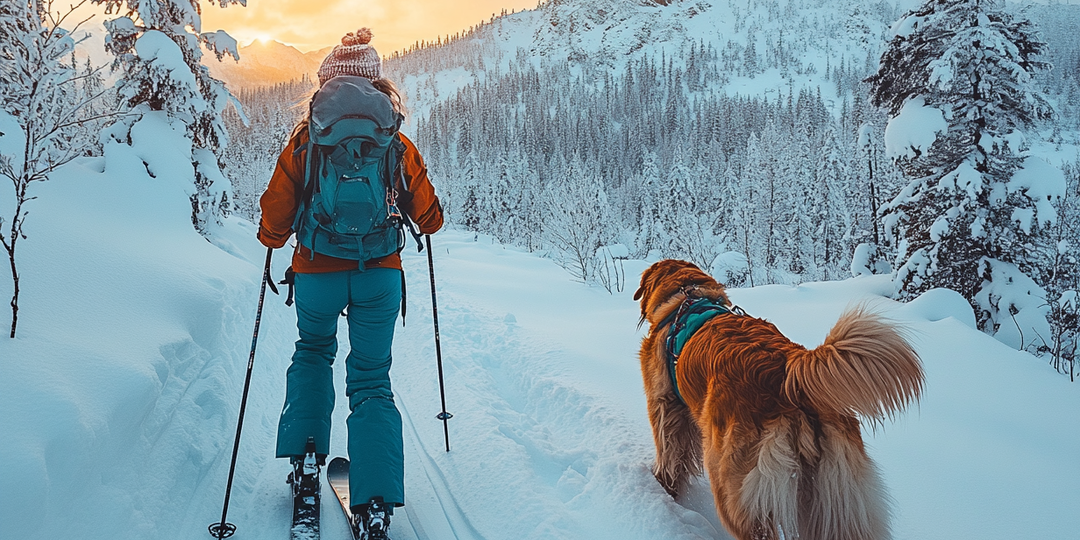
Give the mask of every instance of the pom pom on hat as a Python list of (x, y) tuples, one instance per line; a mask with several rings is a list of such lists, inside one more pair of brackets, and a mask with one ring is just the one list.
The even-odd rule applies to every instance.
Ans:
[(337, 46), (333, 50), (323, 61), (318, 71), (320, 86), (333, 77), (344, 75), (359, 76), (374, 80), (381, 77), (381, 60), (376, 50), (368, 44), (374, 35), (369, 28), (365, 27), (347, 34), (341, 40), (342, 44)]
[(341, 39), (342, 45), (349, 46), (354, 46), (367, 44), (371, 41), (373, 34), (369, 28), (366, 27), (358, 29), (355, 33), (350, 32)]

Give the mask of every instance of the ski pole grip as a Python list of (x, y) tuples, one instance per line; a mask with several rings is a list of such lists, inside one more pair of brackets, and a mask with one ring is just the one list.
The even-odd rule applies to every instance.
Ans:
[(273, 249), (275, 248), (268, 248), (267, 251), (266, 262), (265, 262), (263, 279), (267, 284), (272, 292), (277, 295), (280, 294), (271, 275), (271, 264)]

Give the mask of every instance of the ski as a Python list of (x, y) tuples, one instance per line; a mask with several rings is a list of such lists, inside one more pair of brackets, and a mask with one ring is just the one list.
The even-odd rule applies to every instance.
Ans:
[(353, 518), (349, 496), (349, 460), (343, 457), (336, 457), (331, 461), (327, 467), (327, 479), (337, 498), (344, 513), (348, 520), (353, 540), (360, 540), (360, 532), (358, 524)]
[(307, 443), (303, 460), (294, 464), (294, 469), (286, 481), (292, 486), (293, 504), (293, 515), (290, 540), (319, 540), (320, 494), (321, 490), (320, 479), (320, 467), (318, 458), (315, 452), (315, 442), (310, 437)]
[(332, 488), (349, 523), (352, 534), (354, 540), (389, 540), (388, 533), (390, 510), (384, 503), (381, 497), (373, 498), (369, 506), (368, 514), (363, 520), (354, 518), (349, 493), (349, 472), (350, 464), (349, 460), (343, 457), (335, 457), (327, 467), (327, 479)]

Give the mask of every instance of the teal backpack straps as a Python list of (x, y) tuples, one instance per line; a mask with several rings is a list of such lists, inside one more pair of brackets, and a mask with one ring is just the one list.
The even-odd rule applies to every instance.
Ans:
[[(403, 159), (407, 148), (398, 135), (395, 139), (393, 148), (396, 153), (396, 157), (394, 161), (394, 168), (396, 181), (402, 188), (402, 192), (410, 201), (413, 197), (404, 175)], [(398, 211), (403, 227), (410, 233), (417, 245), (417, 253), (423, 252), (424, 247), (422, 237), (415, 224), (409, 216)]]
[[(304, 169), (303, 186), (300, 201), (293, 225), (293, 230), (297, 236), (298, 242), (302, 245), (310, 247), (312, 240), (311, 236), (316, 232), (310, 227), (302, 227), (306, 211), (311, 207), (313, 195), (315, 188), (315, 183), (312, 173), (312, 162), (315, 149), (310, 136), (310, 107), (309, 109), (309, 124), (306, 128), (309, 132), (307, 143), (298, 146), (293, 155), (296, 156), (304, 153), (305, 164)], [(309, 260), (314, 259), (314, 251), (309, 251)], [(302, 234), (308, 237), (301, 240)]]

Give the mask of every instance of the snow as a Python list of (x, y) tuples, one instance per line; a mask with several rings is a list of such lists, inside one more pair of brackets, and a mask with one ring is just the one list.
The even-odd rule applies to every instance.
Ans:
[(723, 281), (727, 281), (733, 276), (746, 273), (748, 265), (748, 260), (745, 254), (734, 251), (727, 251), (716, 256), (711, 265), (710, 270), (717, 279)]
[[(0, 538), (207, 539), (206, 525), (218, 521), (251, 338), (265, 249), (254, 240), (255, 226), (236, 217), (210, 229), (208, 240), (191, 229), (191, 142), (163, 112), (145, 114), (130, 127), (131, 147), (107, 137), (106, 158), (81, 159), (35, 187), (24, 240), (19, 244), (23, 294), (18, 339), (0, 338)], [(549, 259), (453, 229), (434, 236), (452, 452), (444, 453), (426, 257), (406, 249), (404, 260), (409, 288), (407, 324), (398, 330), (393, 376), (405, 425), (407, 507), (394, 520), (394, 540), (728, 538), (717, 520), (707, 480), (699, 478), (680, 500), (672, 500), (648, 472), (654, 454), (637, 360), (639, 306), (631, 298), (646, 261), (618, 260), (628, 285), (613, 292), (579, 283)], [(848, 307), (866, 303), (906, 328), (926, 364), (927, 386), (921, 404), (876, 430), (864, 432), (869, 452), (879, 463), (895, 506), (894, 537), (898, 540), (1077, 538), (1077, 526), (1067, 510), (1080, 504), (1080, 431), (1067, 412), (1080, 410), (1077, 388), (1043, 362), (1016, 350), (1032, 339), (1003, 324), (1004, 344), (976, 331), (971, 305), (953, 290), (933, 289), (904, 305), (885, 297), (895, 291), (865, 244), (852, 262), (858, 278), (828, 283), (785, 284), (729, 291), (734, 302), (806, 346), (819, 345), (836, 319)], [(585, 52), (610, 63), (612, 72), (641, 57), (665, 52), (676, 65), (684, 60), (673, 53), (701, 35), (743, 42), (753, 25), (759, 54), (765, 51), (764, 36), (778, 27), (758, 14), (740, 24), (735, 4), (642, 3), (588, 13), (567, 1), (497, 20), (499, 42), (477, 43), (505, 70), (519, 47), (538, 63)], [(283, 460), (272, 459), (276, 422), (284, 395), (284, 374), (296, 339), (294, 312), (269, 294), (264, 310), (229, 520), (238, 525), (237, 540), (288, 538), (288, 490)], [(925, 150), (946, 126), (943, 113), (918, 97), (885, 130), (893, 157)], [(818, 72), (768, 70), (753, 77), (733, 77), (722, 89), (727, 94), (768, 95), (772, 101), (796, 88), (820, 86), (825, 101), (839, 108), (834, 86)], [(1034, 325), (1041, 307), (1030, 283), (998, 266), (994, 290), (1002, 305), (1019, 307), (1018, 319)], [(450, 96), (479, 76), (461, 66), (403, 80), (411, 95)], [(1028, 160), (1008, 186), (1037, 200), (1054, 196), (1060, 172), (1045, 169), (1043, 161)], [(160, 33), (148, 32), (139, 40), (139, 54), (168, 72), (181, 67), (178, 47)], [(714, 258), (711, 271), (721, 279), (746, 271), (747, 258), (736, 251)], [(346, 538), (346, 526), (331, 500), (322, 524), (325, 538)], [(968, 164), (944, 178), (976, 194), (982, 180)], [(339, 399), (332, 453), (344, 456), (346, 400)], [(835, 53), (813, 44), (799, 62), (822, 70)], [(0, 111), (0, 154), (22, 152), (5, 127), (15, 120)], [(549, 19), (554, 12), (584, 26), (574, 34), (552, 30)], [(916, 273), (931, 263), (924, 251), (902, 271)], [(815, 24), (785, 40), (817, 39), (822, 32)], [(11, 295), (10, 276), (0, 270), (0, 299)], [(289, 255), (277, 252), (273, 275), (281, 277)], [(612, 271), (625, 246), (607, 246)], [(910, 17), (892, 31), (904, 36), (918, 20)], [(856, 47), (846, 60), (862, 62), (865, 48)], [(418, 118), (435, 100), (418, 101)], [(837, 50), (853, 45), (842, 40), (824, 46)], [(1052, 213), (1016, 217), (1032, 223)], [(629, 9), (652, 17), (622, 18)], [(205, 150), (194, 150), (200, 162), (210, 163)], [(870, 39), (889, 29), (870, 27)], [(800, 14), (826, 5), (801, 5)]]
[(910, 158), (922, 153), (934, 143), (938, 134), (947, 130), (948, 124), (941, 110), (925, 104), (925, 99), (921, 96), (916, 96), (905, 103), (896, 117), (890, 119), (886, 126), (884, 139), (887, 156), (893, 159), (904, 157)]
[(916, 31), (919, 26), (926, 18), (914, 15), (908, 15), (898, 20), (890, 29), (891, 34), (896, 37), (906, 38)]
[(1051, 334), (1046, 315), (1050, 308), (1046, 300), (1046, 291), (1013, 264), (990, 259), (985, 259), (988, 270), (983, 273), (991, 278), (984, 281), (975, 297), (975, 301), (989, 311), (996, 305), (999, 327), (993, 336), (1003, 343), (1018, 350), (1047, 343)]
[(17, 118), (13, 116), (4, 110), (0, 110), (0, 159), (8, 159), (12, 167), (21, 167), (24, 156), (25, 148), (25, 133)]
[(1024, 161), (1020, 168), (1014, 173), (1007, 185), (1008, 192), (1021, 192), (1034, 202), (1035, 207), (1031, 213), (1021, 217), (1022, 227), (1026, 232), (1030, 230), (1032, 220), (1037, 216), (1039, 226), (1051, 225), (1056, 222), (1056, 210), (1053, 204), (1065, 195), (1066, 184), (1063, 172), (1057, 167), (1052, 166), (1044, 159), (1034, 156), (1029, 156)]
[(197, 86), (194, 74), (184, 61), (183, 54), (179, 46), (164, 33), (157, 30), (147, 30), (137, 39), (135, 48), (139, 59), (168, 74), (170, 79), (182, 87), (187, 89), (193, 93), (197, 92)]
[[(149, 114), (132, 131), (134, 147), (112, 143), (105, 158), (80, 159), (37, 186), (18, 261), (23, 275), (19, 337), (0, 341), (0, 538), (207, 539), (206, 526), (219, 519), (265, 252), (252, 224), (230, 218), (215, 232), (213, 245), (192, 229), (187, 194), (173, 163), (150, 149), (177, 142), (171, 125)], [(638, 329), (639, 307), (630, 297), (646, 261), (625, 261), (630, 287), (614, 293), (577, 283), (552, 261), (467, 233), (446, 230), (433, 237), (436, 276), (452, 450), (444, 453), (432, 332), (426, 256), (406, 249), (404, 263), (409, 282), (408, 319), (396, 336), (393, 378), (405, 424), (407, 506), (394, 520), (395, 539), (577, 539), (727, 538), (715, 516), (707, 481), (699, 478), (677, 502), (666, 495), (649, 471), (654, 452), (636, 355), (644, 330)], [(904, 306), (883, 297), (892, 290), (889, 276), (865, 276), (844, 281), (730, 290), (732, 300), (806, 346), (818, 345), (844, 309), (864, 302), (906, 327), (926, 365), (927, 389), (921, 404), (865, 437), (895, 502), (895, 539), (1075, 538), (1077, 525), (1063, 509), (1080, 505), (1080, 433), (1061, 412), (1080, 408), (1077, 388), (1044, 364), (975, 330), (970, 307), (953, 292), (933, 290)], [(287, 463), (272, 458), (276, 421), (284, 393), (284, 375), (296, 336), (294, 314), (278, 297), (267, 295), (228, 521), (237, 524), (236, 540), (288, 538)], [(347, 525), (330, 503), (322, 522), (325, 538), (344, 538)], [(340, 399), (331, 452), (344, 456), (345, 399)], [(281, 276), (289, 257), (278, 251), (273, 275)], [(4, 274), (0, 297), (12, 289)]]
[(958, 293), (949, 289), (938, 288), (929, 290), (897, 310), (910, 314), (914, 318), (924, 319), (931, 322), (936, 322), (948, 318), (952, 318), (962, 323), (969, 328), (977, 329), (976, 319), (969, 302)]
[(231, 37), (227, 32), (219, 30), (214, 32), (206, 32), (200, 35), (200, 37), (207, 49), (213, 52), (219, 60), (226, 55), (231, 56), (235, 61), (239, 61), (239, 48), (236, 39)]

